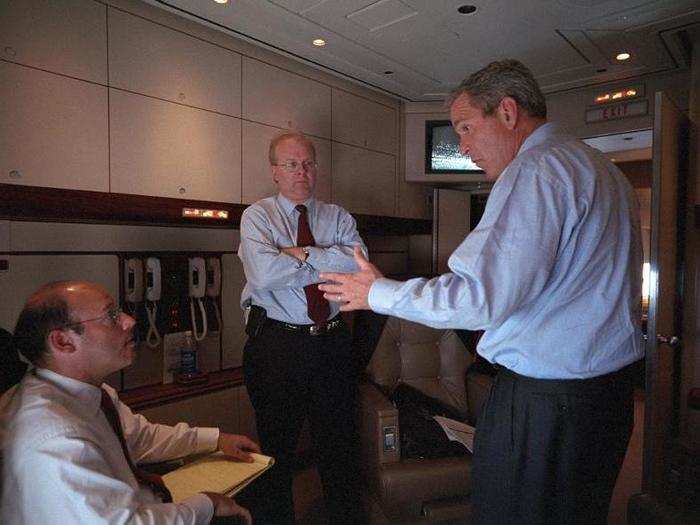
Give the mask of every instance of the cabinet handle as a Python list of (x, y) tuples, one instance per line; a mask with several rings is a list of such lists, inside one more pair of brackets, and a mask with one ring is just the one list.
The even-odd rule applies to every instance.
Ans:
[(181, 92), (180, 92), (178, 96), (178, 98), (180, 101), (184, 101), (186, 98), (186, 97), (185, 93)]
[(22, 176), (21, 172), (18, 170), (13, 170), (9, 171), (9, 177), (13, 179), (20, 179)]
[(186, 189), (184, 187), (180, 187), (178, 190), (178, 191), (180, 194), (184, 194), (186, 193)]
[(12, 57), (16, 56), (16, 51), (13, 47), (9, 46), (6, 46), (4, 49), (5, 54), (10, 57)]

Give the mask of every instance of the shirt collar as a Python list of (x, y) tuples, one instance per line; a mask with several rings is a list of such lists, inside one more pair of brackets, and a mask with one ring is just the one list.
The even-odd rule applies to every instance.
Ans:
[(558, 124), (550, 122), (546, 122), (534, 130), (526, 139), (521, 146), (518, 152), (518, 155), (529, 149), (540, 145), (546, 142), (556, 135), (561, 133), (562, 131)]
[(73, 399), (89, 407), (93, 413), (100, 409), (102, 389), (93, 385), (65, 376), (44, 368), (37, 368), (34, 372), (37, 377), (47, 382), (52, 384), (69, 395)]
[[(280, 206), (287, 216), (291, 216), (295, 211), (297, 204), (291, 201), (284, 196), (280, 192), (277, 195), (277, 201)], [(311, 215), (314, 209), (315, 203), (315, 198), (312, 196), (303, 203), (307, 208), (309, 215)]]

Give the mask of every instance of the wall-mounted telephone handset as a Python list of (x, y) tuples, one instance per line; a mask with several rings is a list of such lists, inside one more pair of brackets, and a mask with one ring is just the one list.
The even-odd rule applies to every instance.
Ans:
[(221, 262), (219, 258), (215, 257), (209, 257), (206, 261), (206, 273), (207, 277), (206, 288), (206, 295), (211, 298), (211, 302), (213, 303), (219, 331), (223, 331), (222, 321), (217, 299), (221, 292)]
[[(205, 295), (207, 282), (205, 260), (200, 257), (189, 258), (188, 265), (188, 287), (190, 299), (190, 309), (192, 325), (192, 332), (195, 340), (200, 341), (206, 337), (207, 331), (207, 320), (206, 313), (202, 299)], [(198, 333), (195, 312), (195, 299), (198, 303), (202, 318), (202, 331)]]
[(157, 316), (157, 303), (161, 298), (161, 269), (160, 260), (154, 257), (150, 257), (146, 259), (146, 285), (145, 296), (147, 302), (145, 306), (149, 324), (146, 340), (147, 344), (152, 348), (156, 348), (161, 342), (161, 337), (158, 331), (156, 322)]
[(143, 283), (143, 264), (140, 258), (129, 258), (124, 261), (124, 298), (129, 307), (133, 309), (135, 303), (143, 301), (144, 292)]
[(210, 297), (217, 297), (220, 295), (221, 285), (221, 264), (219, 258), (215, 257), (209, 257), (206, 261), (206, 273), (207, 277), (206, 284), (206, 295)]

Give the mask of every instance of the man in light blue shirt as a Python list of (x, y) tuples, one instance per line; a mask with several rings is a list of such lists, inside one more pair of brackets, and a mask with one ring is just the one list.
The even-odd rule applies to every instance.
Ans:
[(275, 457), (276, 464), (252, 486), (247, 505), (251, 508), (255, 523), (293, 525), (292, 477), (299, 437), (304, 421), (308, 419), (317, 456), (329, 523), (362, 523), (358, 481), (353, 450), (355, 442), (354, 409), (356, 378), (349, 331), (339, 315), (339, 305), (328, 303), (318, 289), (320, 271), (355, 271), (357, 267), (353, 257), (353, 247), (367, 254), (352, 216), (339, 206), (314, 199), (317, 170), (314, 144), (301, 133), (283, 133), (272, 140), (269, 151), (270, 170), (280, 193), (259, 201), (245, 210), (241, 219), (241, 240), (239, 252), (247, 281), (240, 302), (249, 311), (246, 330), (249, 337), (244, 349), (245, 382), (255, 411), (257, 429), (263, 452)]
[(383, 278), (376, 268), (357, 255), (361, 271), (355, 274), (323, 273), (320, 277), (340, 284), (321, 285), (327, 298), (344, 303), (343, 310), (366, 308), (437, 327), (485, 330), (477, 351), (500, 369), (489, 400), (477, 425), (473, 479), (474, 520), (479, 523), (605, 523), (610, 498), (633, 425), (631, 365), (641, 359), (641, 277), (642, 259), (638, 207), (633, 190), (623, 174), (599, 153), (546, 121), (545, 99), (528, 68), (514, 60), (493, 63), (467, 78), (450, 97), (451, 120), (460, 138), (460, 152), (471, 157), (494, 183), (482, 220), (453, 253), (448, 263), (451, 272), (432, 279), (414, 279), (401, 283)]

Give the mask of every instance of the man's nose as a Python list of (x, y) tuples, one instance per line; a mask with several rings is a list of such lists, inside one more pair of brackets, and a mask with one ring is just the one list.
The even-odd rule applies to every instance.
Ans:
[(465, 156), (469, 156), (469, 146), (465, 137), (460, 137), (459, 148), (461, 154)]
[(127, 330), (128, 330), (134, 327), (136, 323), (136, 320), (130, 315), (124, 312), (120, 312), (120, 321), (122, 329)]

